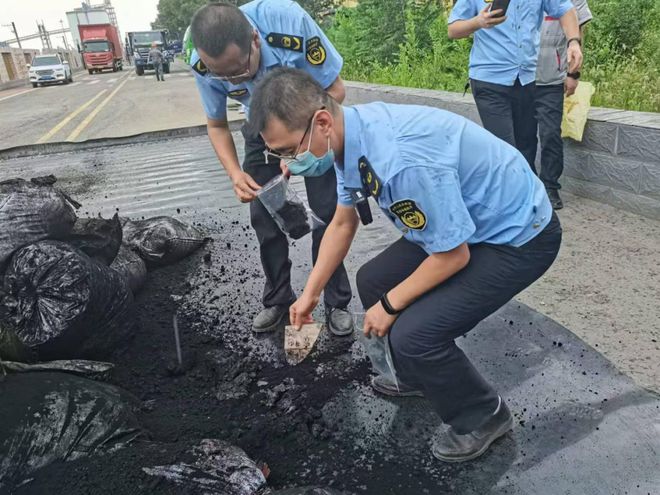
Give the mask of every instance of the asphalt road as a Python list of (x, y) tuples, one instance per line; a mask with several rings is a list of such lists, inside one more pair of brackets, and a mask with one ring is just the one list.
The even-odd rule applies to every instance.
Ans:
[[(198, 125), (206, 121), (192, 75), (187, 66), (180, 61), (176, 61), (170, 74), (165, 75), (165, 82), (157, 82), (152, 71), (138, 78), (131, 66), (122, 71), (90, 75), (85, 72), (75, 74), (73, 83), (67, 85), (59, 84), (35, 88), (25, 87), (0, 92), (0, 149), (45, 142), (82, 141), (95, 138), (127, 136), (149, 131)], [(232, 110), (229, 118), (241, 118), (237, 111)]]

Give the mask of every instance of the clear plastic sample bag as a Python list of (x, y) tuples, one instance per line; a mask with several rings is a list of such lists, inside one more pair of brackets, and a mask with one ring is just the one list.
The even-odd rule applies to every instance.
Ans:
[(278, 175), (266, 183), (257, 193), (259, 199), (278, 225), (282, 232), (294, 240), (300, 239), (313, 230), (327, 225), (319, 217), (315, 215), (290, 185), (288, 179), (283, 175)]

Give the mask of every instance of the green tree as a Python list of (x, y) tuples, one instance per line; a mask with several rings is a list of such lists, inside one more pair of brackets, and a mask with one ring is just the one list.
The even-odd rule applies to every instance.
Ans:
[[(157, 8), (157, 18), (152, 24), (152, 29), (166, 29), (174, 35), (175, 33), (182, 37), (195, 11), (202, 6), (211, 2), (208, 0), (159, 0)], [(336, 4), (336, 0), (298, 0), (298, 3), (310, 13), (316, 20), (320, 22), (327, 18), (328, 14), (332, 13)], [(247, 3), (247, 0), (224, 0), (229, 3), (240, 5)]]

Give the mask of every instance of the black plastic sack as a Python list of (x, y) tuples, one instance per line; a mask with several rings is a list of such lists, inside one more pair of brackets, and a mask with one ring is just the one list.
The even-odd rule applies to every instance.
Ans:
[(122, 243), (122, 226), (116, 213), (112, 219), (94, 218), (79, 218), (75, 223), (70, 233), (63, 240), (80, 250), (92, 258), (109, 267), (117, 255)]
[(29, 348), (24, 344), (20, 340), (12, 329), (9, 329), (0, 324), (0, 360), (10, 361), (31, 362), (33, 359), (33, 354)]
[(145, 261), (134, 251), (126, 245), (122, 244), (115, 258), (110, 267), (119, 273), (127, 283), (134, 294), (139, 291), (146, 281), (147, 273), (147, 269)]
[(133, 296), (125, 280), (114, 270), (90, 258), (80, 251), (61, 241), (42, 241), (22, 248), (13, 255), (5, 274), (3, 291), (0, 295), (0, 313), (3, 317), (2, 325), (14, 331), (22, 343), (35, 350), (42, 360), (87, 358), (93, 359), (106, 357), (132, 331), (133, 321), (132, 307)]
[(348, 492), (344, 492), (335, 490), (330, 488), (314, 487), (298, 487), (296, 488), (291, 488), (274, 491), (267, 494), (270, 495), (349, 495)]
[(10, 488), (29, 477), (36, 470), (57, 461), (67, 461), (114, 450), (125, 446), (139, 436), (141, 432), (133, 410), (136, 404), (131, 396), (110, 385), (63, 373), (39, 372), (8, 375), (0, 384), (0, 394), (4, 399), (0, 403), (0, 488)]
[(144, 467), (143, 471), (149, 475), (161, 477), (184, 488), (191, 493), (246, 495), (254, 495), (266, 486), (266, 479), (261, 469), (239, 448), (220, 440), (206, 439), (192, 449), (194, 461), (165, 466)]
[(63, 193), (51, 186), (52, 181), (42, 181), (36, 180), (34, 184), (17, 178), (0, 183), (0, 266), (10, 258), (14, 251), (23, 246), (45, 239), (62, 238), (69, 233), (76, 219), (74, 208), (81, 206), (69, 198)]
[(139, 221), (125, 220), (123, 226), (123, 237), (126, 244), (139, 253), (148, 266), (162, 266), (174, 263), (188, 256), (203, 245), (209, 238), (204, 236), (199, 230), (170, 217), (161, 216)]

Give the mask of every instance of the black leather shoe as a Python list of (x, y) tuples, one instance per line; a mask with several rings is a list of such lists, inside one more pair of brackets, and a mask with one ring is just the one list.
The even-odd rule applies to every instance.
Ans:
[(399, 382), (398, 386), (387, 378), (381, 375), (372, 377), (371, 383), (374, 390), (382, 394), (390, 396), (403, 397), (423, 397), (422, 391), (418, 390)]
[(558, 192), (558, 190), (554, 189), (548, 189), (547, 192), (552, 206), (554, 210), (559, 210), (563, 208), (563, 203)]
[(492, 443), (513, 428), (513, 418), (507, 406), (500, 397), (500, 403), (497, 412), (481, 427), (469, 433), (462, 435), (455, 432), (451, 427), (441, 432), (433, 438), (432, 453), (438, 460), (446, 462), (461, 462), (474, 459), (485, 453)]
[(286, 317), (288, 322), (288, 315), (289, 309), (288, 305), (279, 305), (265, 308), (257, 315), (253, 321), (252, 328), (253, 332), (258, 333), (262, 333), (271, 332), (277, 329), (278, 327)]

